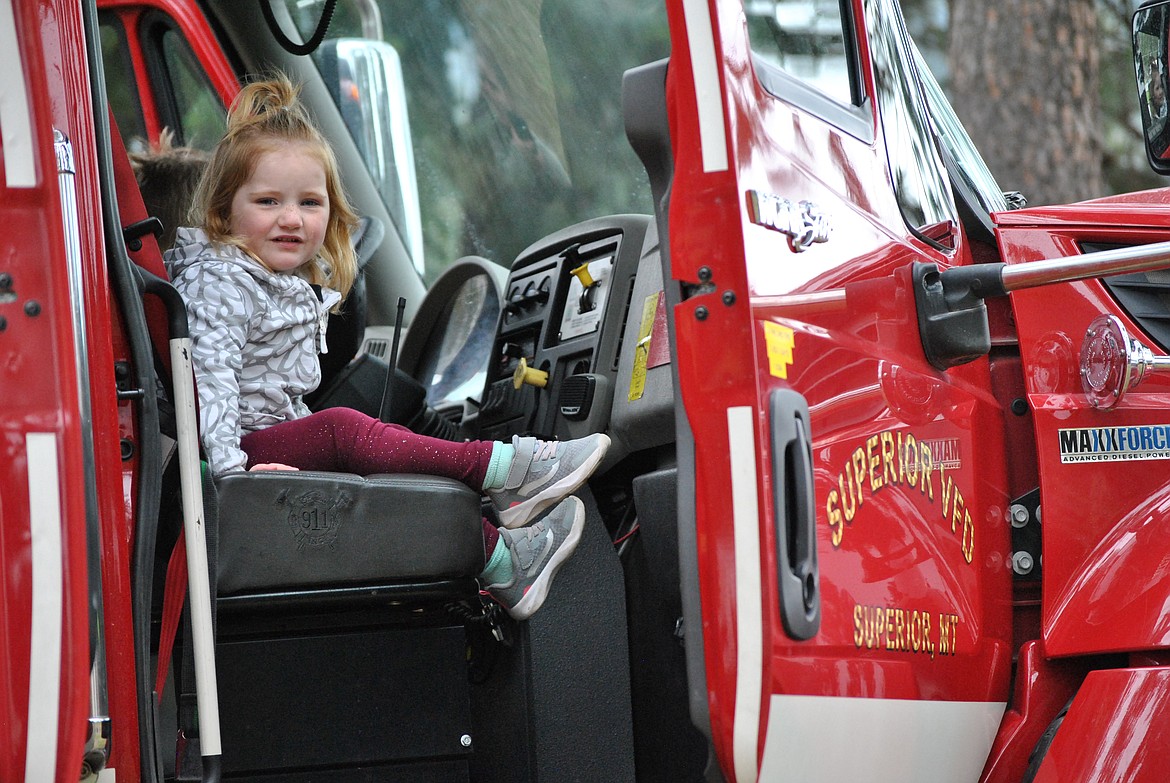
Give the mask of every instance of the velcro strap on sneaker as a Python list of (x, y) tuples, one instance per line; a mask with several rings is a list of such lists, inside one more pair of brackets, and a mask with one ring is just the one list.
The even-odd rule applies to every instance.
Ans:
[(525, 437), (513, 436), (513, 443), (515, 454), (504, 484), (504, 490), (513, 490), (519, 487), (523, 482), (533, 461), (537, 438), (533, 437)]

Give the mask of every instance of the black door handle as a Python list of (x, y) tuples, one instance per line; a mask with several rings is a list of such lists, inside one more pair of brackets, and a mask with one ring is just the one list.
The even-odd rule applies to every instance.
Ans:
[(770, 395), (769, 408), (771, 428), (777, 574), (781, 620), (788, 635), (795, 640), (808, 640), (818, 632), (820, 623), (819, 577), (816, 542), (816, 518), (808, 405), (802, 395), (790, 389), (777, 389)]

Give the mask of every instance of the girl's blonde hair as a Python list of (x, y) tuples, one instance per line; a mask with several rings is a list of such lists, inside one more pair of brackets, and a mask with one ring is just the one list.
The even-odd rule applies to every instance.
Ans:
[(241, 239), (231, 234), (231, 206), (236, 193), (250, 178), (261, 155), (287, 143), (300, 143), (323, 165), (330, 209), (321, 255), (325, 263), (309, 262), (301, 271), (312, 283), (329, 286), (347, 296), (359, 271), (350, 233), (358, 226), (358, 219), (343, 190), (336, 158), (331, 147), (314, 123), (299, 98), (300, 88), (279, 72), (271, 78), (246, 84), (236, 97), (229, 112), (225, 135), (213, 152), (194, 195), (191, 219), (203, 228), (212, 241), (233, 245), (247, 251)]

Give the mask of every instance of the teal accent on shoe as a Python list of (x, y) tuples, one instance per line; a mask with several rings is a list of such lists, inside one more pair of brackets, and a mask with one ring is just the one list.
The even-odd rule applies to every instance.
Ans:
[(483, 584), (507, 583), (512, 580), (514, 572), (512, 558), (502, 536), (498, 541), (491, 556), (480, 575)]
[(513, 577), (507, 582), (486, 584), (484, 589), (516, 620), (527, 620), (545, 601), (554, 575), (576, 547), (581, 537), (585, 519), (584, 505), (578, 497), (570, 496), (529, 526), (519, 529), (504, 529), (500, 531), (501, 542), (506, 541), (513, 568)]
[(502, 489), (505, 484), (509, 471), (515, 457), (515, 449), (513, 445), (497, 441), (493, 445), (493, 450), (489, 462), (482, 489), (485, 491)]

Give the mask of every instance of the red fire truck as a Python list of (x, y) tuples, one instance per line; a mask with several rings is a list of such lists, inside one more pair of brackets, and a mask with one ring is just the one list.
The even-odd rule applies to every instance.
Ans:
[[(0, 370), (6, 455), (0, 483), (0, 781), (738, 781), (1165, 781), (1170, 718), (1170, 409), (1169, 190), (1035, 209), (996, 186), (909, 35), (896, 0), (680, 0), (627, 2), (412, 0), (0, 0)], [(614, 446), (586, 489), (587, 530), (539, 613), (520, 624), (479, 593), (481, 498), (464, 486), (427, 477), (265, 472), (208, 479), (201, 469), (184, 306), (166, 280), (158, 240), (167, 227), (139, 189), (132, 160), (167, 132), (180, 147), (210, 149), (240, 83), (276, 68), (291, 75), (337, 151), (348, 192), (365, 220), (356, 242), (363, 278), (330, 334), (313, 406), (352, 405), (445, 438), (571, 437), (607, 431)], [(1170, 172), (1166, 93), (1170, 6), (1163, 0), (1134, 15), (1134, 61), (1148, 156), (1156, 171)]]

